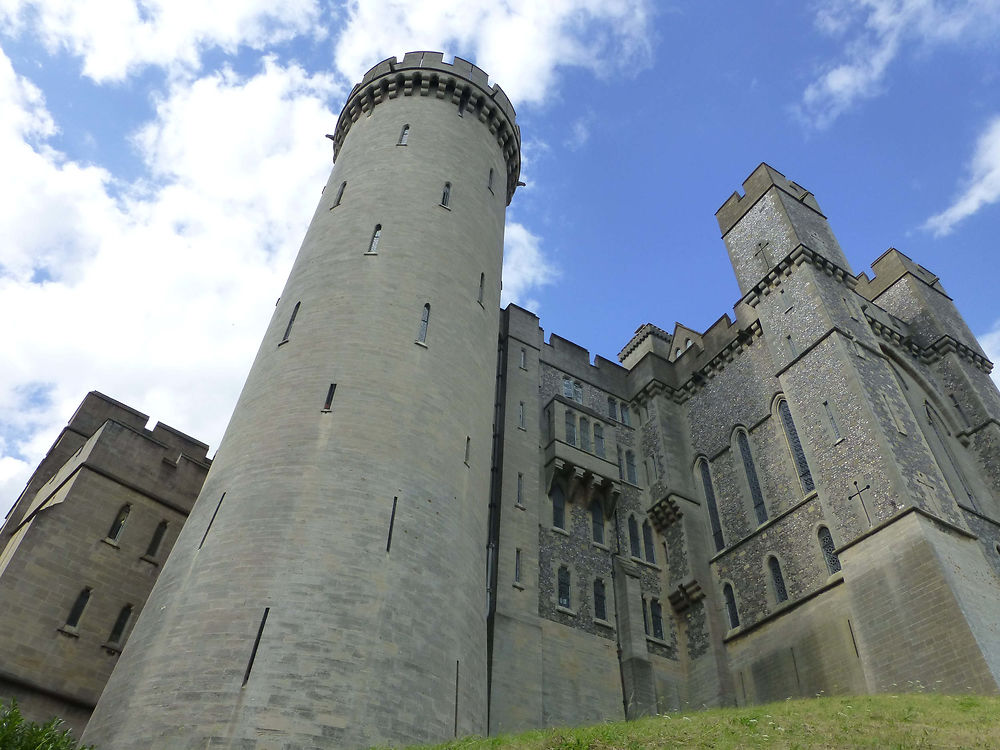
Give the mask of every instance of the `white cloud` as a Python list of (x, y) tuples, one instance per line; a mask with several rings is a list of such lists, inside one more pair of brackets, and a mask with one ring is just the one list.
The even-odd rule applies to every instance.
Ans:
[(556, 280), (558, 274), (556, 270), (545, 257), (542, 251), (540, 238), (532, 233), (523, 225), (513, 221), (508, 221), (505, 228), (504, 257), (501, 302), (502, 306), (513, 303), (537, 313), (540, 306), (537, 300), (529, 296), (531, 292)]
[(1000, 0), (967, 0), (961, 3), (942, 0), (828, 0), (818, 6), (815, 25), (824, 33), (844, 39), (842, 60), (828, 64), (822, 74), (805, 88), (798, 110), (803, 119), (817, 127), (825, 127), (859, 100), (876, 96), (884, 86), (888, 68), (903, 50), (911, 47), (921, 50), (931, 46), (955, 43), (967, 44), (990, 39), (1000, 25)]
[[(17, 105), (0, 120), (0, 162), (5, 163), (6, 179), (0, 182), (0, 235), (0, 319), (17, 322), (5, 330), (5, 360), (0, 372), (0, 450), (1, 509), (24, 487), (24, 466), (36, 464), (87, 390), (99, 389), (216, 446), (330, 167), (331, 147), (323, 135), (336, 125), (328, 103), (344, 94), (328, 78), (266, 60), (260, 73), (245, 80), (226, 70), (189, 83), (175, 83), (156, 106), (156, 117), (135, 138), (155, 183), (116, 186), (119, 200), (109, 195), (110, 176), (103, 170), (79, 165), (44, 144), (32, 148), (23, 138), (52, 133), (47, 113), (29, 83), (12, 72), (9, 60), (0, 53), (0, 103)], [(31, 279), (43, 267), (51, 278), (38, 284)]]
[(968, 176), (965, 189), (961, 193), (945, 210), (931, 217), (925, 222), (924, 227), (936, 236), (942, 236), (950, 233), (956, 224), (986, 206), (1000, 201), (1000, 115), (993, 118), (978, 138), (974, 153), (968, 168)]
[(417, 9), (410, 0), (349, 0), (346, 26), (337, 44), (335, 57), (338, 70), (353, 82), (375, 63), (410, 50), (462, 50), (497, 81), (516, 105), (535, 104), (559, 94), (554, 87), (559, 67), (584, 67), (599, 75), (612, 76), (651, 62), (651, 42), (648, 35), (652, 5), (650, 0), (511, 0), (423, 0)]
[(994, 368), (991, 374), (992, 378), (998, 387), (1000, 387), (1000, 320), (996, 320), (992, 328), (988, 333), (978, 336), (979, 342), (988, 358), (994, 363)]
[(83, 73), (98, 82), (123, 80), (132, 70), (144, 65), (198, 69), (202, 50), (211, 47), (219, 47), (232, 54), (241, 44), (256, 49), (322, 28), (318, 23), (319, 11), (315, 0), (140, 0), (0, 0), (0, 26), (12, 33), (31, 27), (51, 51), (64, 49), (83, 59)]
[(583, 147), (589, 139), (590, 133), (590, 116), (582, 117), (573, 122), (571, 126), (569, 136), (564, 143), (570, 150), (577, 150)]

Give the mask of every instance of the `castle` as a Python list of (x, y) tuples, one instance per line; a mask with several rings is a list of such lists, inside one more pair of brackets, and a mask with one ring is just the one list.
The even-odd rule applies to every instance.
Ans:
[[(334, 167), (202, 490), (158, 578), (87, 726), (83, 739), (101, 748), (364, 747), (646, 715), (686, 707), (762, 702), (791, 696), (915, 689), (996, 693), (1000, 673), (1000, 395), (988, 375), (992, 367), (936, 276), (893, 248), (873, 262), (874, 276), (853, 273), (813, 194), (762, 163), (715, 214), (743, 297), (706, 332), (642, 325), (613, 363), (540, 328), (537, 316), (513, 305), (499, 310), (504, 215), (519, 182), (520, 137), (511, 103), (479, 67), (419, 51), (372, 67), (348, 98), (333, 135)], [(74, 602), (67, 592), (58, 605), (72, 616)], [(22, 523), (19, 503), (7, 525)]]

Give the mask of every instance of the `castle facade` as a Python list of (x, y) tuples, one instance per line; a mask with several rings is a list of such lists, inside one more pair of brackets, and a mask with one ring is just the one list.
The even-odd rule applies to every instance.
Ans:
[(793, 696), (923, 689), (996, 693), (1000, 667), (1000, 395), (989, 376), (992, 366), (936, 276), (893, 248), (873, 262), (873, 277), (853, 272), (813, 194), (762, 163), (715, 214), (743, 296), (707, 331), (642, 325), (613, 363), (542, 329), (536, 316), (514, 305), (499, 309), (504, 213), (518, 185), (520, 136), (511, 104), (483, 71), (460, 59), (446, 64), (439, 53), (417, 52), (376, 65), (351, 92), (333, 135), (335, 165), (203, 488), (96, 707), (83, 739), (101, 748), (364, 747), (646, 715), (681, 708), (763, 702)]

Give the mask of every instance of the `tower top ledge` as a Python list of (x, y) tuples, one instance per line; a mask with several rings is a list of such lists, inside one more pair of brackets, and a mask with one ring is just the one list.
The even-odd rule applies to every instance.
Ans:
[(715, 214), (723, 237), (772, 186), (782, 190), (794, 199), (823, 215), (813, 194), (796, 183), (788, 179), (781, 173), (763, 161), (742, 183), (744, 194), (740, 195), (739, 191), (734, 191)]

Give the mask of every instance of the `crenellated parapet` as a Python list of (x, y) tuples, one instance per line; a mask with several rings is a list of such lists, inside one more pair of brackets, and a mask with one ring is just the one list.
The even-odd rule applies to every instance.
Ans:
[(456, 57), (453, 63), (445, 63), (441, 52), (417, 51), (405, 53), (402, 62), (394, 58), (387, 58), (370, 69), (353, 89), (340, 115), (333, 138), (334, 156), (336, 160), (348, 132), (359, 117), (371, 115), (376, 105), (399, 96), (431, 96), (456, 106), (458, 114), (475, 116), (495, 137), (505, 159), (507, 172), (507, 205), (511, 201), (519, 181), (520, 167), (520, 135), (513, 106), (499, 85), (489, 86), (487, 73), (466, 60)]

